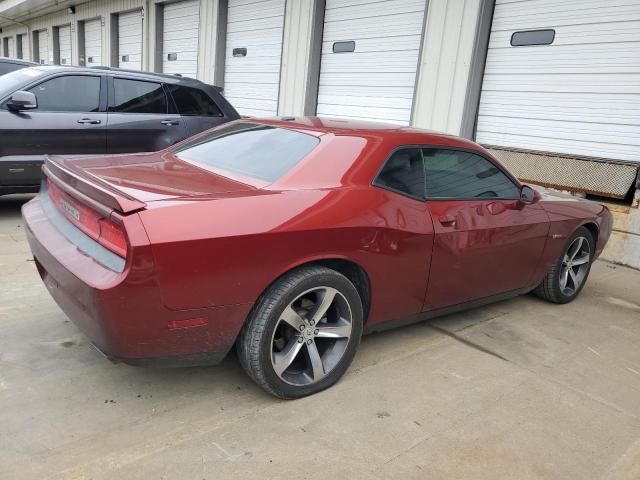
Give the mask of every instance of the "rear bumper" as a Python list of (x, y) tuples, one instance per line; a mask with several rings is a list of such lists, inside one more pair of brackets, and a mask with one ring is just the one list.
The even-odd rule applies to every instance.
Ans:
[[(130, 364), (155, 364), (169, 366), (215, 364), (222, 360), (233, 345), (251, 307), (247, 304), (175, 311), (164, 307), (157, 282), (150, 246), (137, 241), (123, 272), (116, 272), (104, 266), (82, 251), (60, 231), (44, 211), (38, 196), (23, 206), (22, 210), (27, 237), (40, 275), (48, 291), (63, 311), (108, 358)], [(207, 323), (191, 328), (169, 328), (170, 322), (193, 319), (205, 319)]]

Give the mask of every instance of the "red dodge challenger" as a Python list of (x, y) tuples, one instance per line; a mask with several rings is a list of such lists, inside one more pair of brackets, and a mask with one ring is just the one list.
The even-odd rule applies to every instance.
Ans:
[(190, 365), (219, 363), (235, 343), (240, 361), (249, 376), (266, 391), (281, 398), (303, 397), (329, 387), (343, 375), (356, 353), (362, 334), (530, 292), (557, 304), (572, 301), (584, 286), (593, 260), (600, 254), (611, 232), (611, 214), (599, 204), (520, 184), (490, 153), (473, 142), (447, 135), (380, 124), (309, 118), (239, 121), (205, 132), (161, 152), (75, 159), (47, 158), (41, 194), (23, 207), (27, 236), (42, 280), (60, 307), (106, 356), (132, 364)]

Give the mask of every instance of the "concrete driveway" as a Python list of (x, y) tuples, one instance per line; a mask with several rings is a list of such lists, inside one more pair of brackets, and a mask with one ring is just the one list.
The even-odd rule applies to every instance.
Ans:
[(558, 307), (527, 296), (434, 321), (366, 337), (352, 367), (336, 387), (315, 396), (292, 402), (279, 401), (263, 393), (245, 377), (233, 354), (216, 368), (160, 370), (113, 365), (96, 353), (50, 298), (35, 271), (21, 224), (19, 209), (27, 197), (0, 197), (0, 479), (252, 479), (281, 478), (320, 479), (604, 479), (640, 479), (640, 272), (598, 261), (580, 298), (572, 304)]

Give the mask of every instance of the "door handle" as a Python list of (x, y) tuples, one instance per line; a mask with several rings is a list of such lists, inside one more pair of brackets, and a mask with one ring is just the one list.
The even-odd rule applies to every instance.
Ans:
[(177, 120), (164, 120), (160, 122), (164, 125), (171, 126), (178, 125), (179, 123), (179, 121)]
[(82, 124), (100, 124), (101, 122), (101, 120), (85, 118), (78, 120), (77, 123)]
[(451, 226), (455, 224), (456, 223), (456, 219), (454, 216), (450, 215), (446, 215), (444, 216), (439, 218), (439, 222), (444, 226)]

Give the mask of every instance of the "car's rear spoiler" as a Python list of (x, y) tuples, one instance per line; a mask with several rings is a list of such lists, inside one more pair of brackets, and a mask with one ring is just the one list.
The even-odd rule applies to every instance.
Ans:
[(45, 156), (45, 163), (43, 167), (44, 174), (59, 186), (73, 195), (73, 190), (113, 210), (126, 214), (145, 208), (146, 204), (129, 196), (123, 192), (106, 183), (98, 178), (80, 169), (73, 169), (66, 165), (64, 159), (60, 157), (50, 156)]

